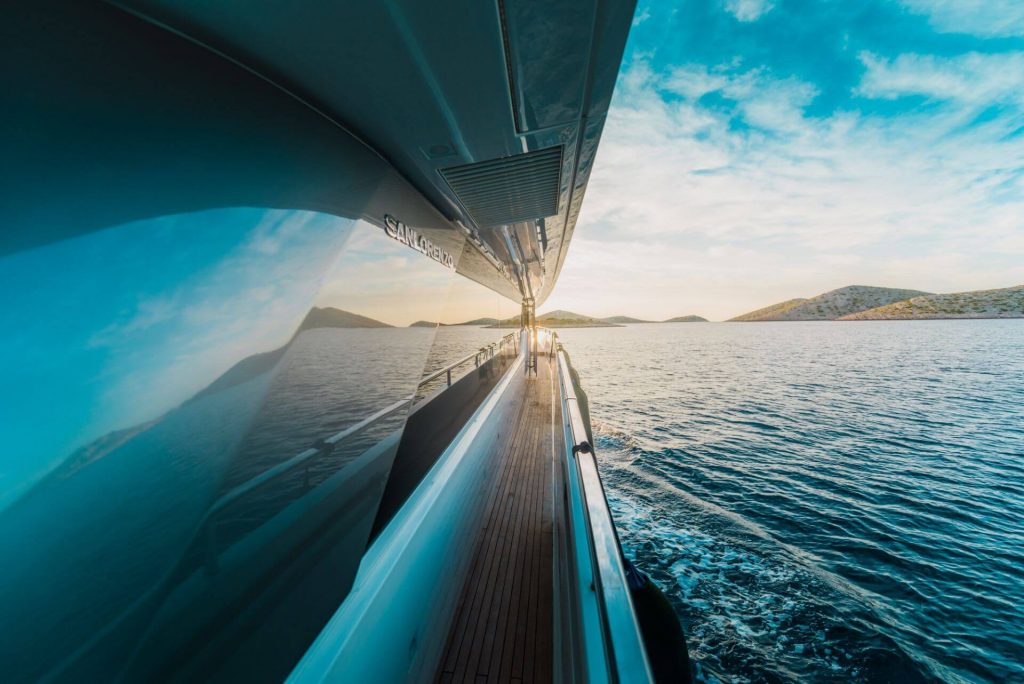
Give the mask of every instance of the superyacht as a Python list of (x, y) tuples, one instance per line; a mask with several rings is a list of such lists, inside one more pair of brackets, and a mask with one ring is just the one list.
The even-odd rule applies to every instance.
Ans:
[(243, 681), (248, 682), (688, 682), (686, 639), (667, 600), (622, 554), (592, 447), (585, 393), (557, 334), (536, 326), (535, 313), (557, 283), (584, 197), (634, 9), (632, 0), (413, 0), (222, 3), (193, 0), (53, 1), (7, 3), (3, 27), (3, 201), (0, 205), (0, 285), (4, 291), (0, 479), (0, 671), (5, 682)]

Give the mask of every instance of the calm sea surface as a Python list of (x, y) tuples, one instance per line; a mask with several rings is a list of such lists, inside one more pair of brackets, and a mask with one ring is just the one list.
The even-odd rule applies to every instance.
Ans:
[(1024, 320), (831, 323), (655, 324), (606, 329), (567, 329), (559, 332), (588, 389), (602, 474), (627, 553), (669, 593), (687, 630), (690, 651), (707, 681), (948, 681), (991, 682), (1024, 681)]

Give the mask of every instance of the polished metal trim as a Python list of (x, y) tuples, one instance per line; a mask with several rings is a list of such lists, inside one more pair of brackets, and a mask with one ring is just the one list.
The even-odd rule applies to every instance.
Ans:
[[(654, 682), (653, 677), (628, 585), (622, 553), (604, 491), (594, 453), (579, 406), (566, 354), (558, 345), (557, 358), (563, 425), (566, 435), (565, 460), (571, 514), (569, 542), (576, 547), (570, 551), (570, 564), (576, 563), (577, 579), (575, 584), (581, 606), (583, 663), (588, 681), (637, 682)], [(590, 624), (584, 615), (597, 613), (599, 624)], [(552, 332), (552, 346), (557, 338)]]
[(486, 361), (503, 351), (508, 344), (513, 345), (514, 353), (518, 355), (518, 348), (516, 344), (516, 333), (510, 333), (497, 342), (488, 345), (475, 352), (469, 354), (457, 361), (423, 378), (418, 385), (421, 387), (445, 374), (448, 388), (453, 384), (452, 371), (472, 359), (476, 362), (474, 367), (479, 367), (482, 359)]

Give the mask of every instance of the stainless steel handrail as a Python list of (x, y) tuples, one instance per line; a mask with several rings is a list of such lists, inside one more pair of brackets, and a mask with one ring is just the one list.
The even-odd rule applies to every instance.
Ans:
[[(618, 681), (654, 681), (631, 597), (622, 555), (610, 510), (608, 506), (593, 450), (580, 409), (566, 354), (560, 347), (557, 352), (560, 388), (563, 400), (564, 416), (572, 443), (566, 445), (566, 456), (571, 473), (576, 473), (582, 494), (586, 533), (594, 581), (593, 589), (598, 599), (598, 611), (601, 617), (606, 664), (611, 678)], [(551, 340), (556, 344), (557, 336)]]
[(485, 356), (485, 360), (493, 357), (503, 349), (507, 344), (511, 343), (515, 347), (515, 339), (516, 333), (510, 333), (498, 341), (481, 348), (477, 351), (469, 354), (463, 358), (423, 378), (418, 385), (417, 390), (423, 386), (443, 375), (447, 375), (447, 386), (451, 387), (452, 381), (452, 371), (456, 368), (466, 363), (471, 359), (475, 359), (475, 365), (479, 367), (481, 354)]

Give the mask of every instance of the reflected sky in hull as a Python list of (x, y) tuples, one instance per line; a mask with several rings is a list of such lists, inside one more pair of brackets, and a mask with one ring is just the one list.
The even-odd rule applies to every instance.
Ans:
[(0, 372), (19, 393), (5, 397), (0, 437), (7, 446), (0, 503), (9, 504), (26, 486), (59, 464), (69, 452), (107, 433), (154, 420), (195, 394), (242, 357), (284, 345), (307, 311), (320, 286), (320, 280), (353, 231), (353, 221), (313, 213), (236, 209), (204, 212), (118, 226), (88, 236), (9, 256), (0, 261), (0, 289), (16, 294), (0, 312), (0, 326), (9, 332), (0, 348)]
[[(2, 313), (5, 328), (16, 332), (2, 342), (0, 370), (19, 394), (5, 396), (3, 510), (0, 514), (0, 605), (1, 661), (14, 680), (33, 679), (47, 673), (71, 679), (121, 673), (130, 680), (178, 676), (253, 676), (251, 659), (263, 676), (283, 674), (345, 595), (358, 567), (404, 426), (407, 405), (311, 459), (309, 465), (263, 483), (227, 507), (220, 504), (274, 468), (389, 405), (412, 398), (425, 367), (499, 338), (503, 331), (473, 328), (455, 344), (450, 333), (435, 350), (435, 328), (303, 329), (310, 306), (323, 304), (372, 316), (386, 313), (435, 321), (472, 300), (497, 301), (461, 284), (452, 288), (455, 272), (408, 250), (369, 223), (309, 212), (238, 208), (160, 218), (124, 225), (0, 259), (0, 284), (18, 295)], [(255, 655), (279, 638), (292, 643), (265, 662)], [(248, 601), (250, 616), (239, 622), (239, 601)], [(197, 638), (222, 646), (210, 651), (192, 643)], [(317, 602), (299, 596), (316, 586)], [(497, 318), (508, 306), (481, 311)]]
[[(405, 329), (411, 322), (508, 317), (493, 292), (458, 278), (456, 270), (509, 294), (511, 285), (480, 253), (465, 249), (467, 237), (375, 152), (324, 116), (238, 64), (109, 4), (17, 7), (4, 27), (5, 138), (0, 143), (5, 195), (0, 210), (0, 330), (0, 529), (0, 668), (6, 680), (281, 679), (348, 591), (391, 473), (411, 399), (428, 361), (443, 364), (466, 344), (434, 348), (435, 327)], [(383, 216), (394, 216), (454, 258), (453, 270), (386, 236)], [(396, 404), (396, 408), (343, 439), (338, 435)], [(311, 307), (322, 307), (317, 326), (309, 322)]]

